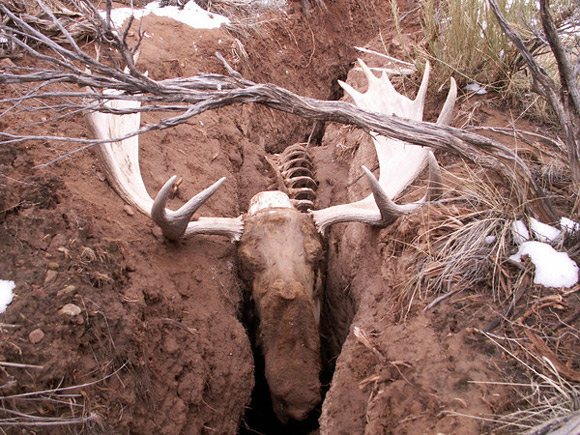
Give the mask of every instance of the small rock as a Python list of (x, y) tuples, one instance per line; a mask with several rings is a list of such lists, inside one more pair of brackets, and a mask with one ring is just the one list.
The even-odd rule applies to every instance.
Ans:
[(42, 330), (37, 328), (29, 333), (29, 340), (32, 344), (36, 344), (42, 341), (45, 335), (43, 331)]
[(151, 231), (153, 235), (156, 239), (161, 240), (163, 239), (163, 234), (161, 228), (155, 226)]
[(102, 182), (104, 182), (106, 179), (106, 177), (102, 172), (98, 171), (97, 170), (96, 175), (97, 179)]
[(45, 285), (55, 281), (56, 278), (58, 274), (58, 272), (54, 270), (48, 270), (45, 277), (44, 283)]
[(64, 295), (69, 294), (75, 291), (76, 291), (76, 286), (72, 285), (69, 285), (63, 289), (58, 291), (57, 293), (57, 297)]
[(80, 314), (82, 310), (81, 309), (81, 308), (74, 304), (65, 304), (59, 311), (60, 314), (70, 315), (71, 316), (76, 316)]
[(135, 212), (133, 208), (129, 205), (127, 203), (123, 208), (124, 211), (130, 216), (134, 216)]
[(47, 266), (49, 270), (58, 270), (60, 266), (59, 265), (57, 262), (49, 262)]
[(52, 239), (49, 245), (49, 251), (59, 250), (57, 249), (59, 248), (67, 245), (67, 237), (62, 234), (56, 234)]

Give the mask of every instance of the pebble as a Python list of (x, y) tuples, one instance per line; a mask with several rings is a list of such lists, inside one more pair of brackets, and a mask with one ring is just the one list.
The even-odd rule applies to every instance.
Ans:
[(69, 285), (63, 289), (58, 291), (57, 293), (57, 297), (71, 293), (75, 291), (76, 291), (76, 286), (72, 285)]
[(161, 240), (163, 239), (163, 234), (161, 228), (160, 228), (157, 226), (155, 226), (151, 231), (153, 235), (156, 239)]
[(54, 270), (48, 270), (45, 277), (44, 283), (45, 285), (50, 283), (54, 281), (56, 278), (58, 274), (58, 272)]
[(62, 234), (56, 234), (52, 239), (49, 245), (49, 250), (51, 251), (58, 250), (59, 247), (66, 246), (67, 244), (67, 237)]
[(68, 304), (64, 305), (59, 311), (60, 314), (63, 314), (72, 316), (76, 316), (80, 314), (82, 310), (81, 309), (81, 308), (74, 304)]
[(123, 210), (130, 216), (134, 216), (135, 214), (134, 208), (127, 204), (123, 207)]
[(45, 335), (43, 331), (41, 329), (37, 328), (29, 333), (29, 340), (32, 344), (36, 344), (42, 341)]
[(49, 262), (47, 266), (49, 270), (58, 270), (59, 268), (59, 264), (56, 262)]
[(165, 351), (169, 354), (173, 354), (175, 353), (181, 348), (175, 337), (171, 336), (168, 336), (165, 341), (164, 346)]

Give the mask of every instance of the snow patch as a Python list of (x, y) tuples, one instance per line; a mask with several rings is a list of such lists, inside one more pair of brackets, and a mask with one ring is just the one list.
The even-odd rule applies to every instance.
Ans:
[(549, 287), (554, 287), (559, 288), (563, 287), (568, 288), (574, 286), (578, 281), (578, 265), (564, 252), (559, 252), (549, 245), (545, 243), (536, 241), (528, 241), (521, 244), (518, 252), (509, 258), (520, 263), (522, 256), (528, 256), (535, 266), (535, 270), (534, 283)]
[(485, 237), (485, 242), (486, 244), (490, 244), (495, 243), (497, 239), (496, 236), (492, 235)]
[[(127, 19), (132, 15), (140, 21), (143, 17), (152, 13), (156, 15), (173, 19), (197, 29), (211, 29), (220, 27), (223, 24), (229, 23), (229, 19), (220, 15), (207, 12), (199, 6), (193, 1), (189, 1), (182, 10), (175, 6), (171, 6), (161, 7), (159, 0), (148, 4), (144, 9), (122, 8), (118, 8), (111, 10), (111, 21), (117, 28), (121, 28)], [(102, 17), (106, 19), (106, 12), (100, 11)]]
[(580, 224), (568, 218), (564, 217), (562, 217), (560, 221), (560, 226), (565, 233), (573, 233), (579, 230), (580, 230)]
[(515, 241), (518, 246), (525, 242), (529, 240), (530, 236), (527, 228), (525, 224), (522, 220), (518, 220), (513, 222), (512, 227), (512, 234)]
[(487, 90), (482, 86), (476, 83), (470, 83), (463, 88), (464, 90), (469, 91), (475, 92), (476, 95), (483, 95), (487, 93)]
[(8, 305), (12, 302), (13, 298), (13, 292), (12, 292), (15, 287), (15, 283), (12, 281), (4, 280), (0, 280), (0, 313), (4, 313)]
[(554, 242), (561, 238), (562, 232), (558, 229), (547, 224), (541, 222), (531, 217), (530, 220), (530, 224), (532, 232), (537, 240), (544, 242)]

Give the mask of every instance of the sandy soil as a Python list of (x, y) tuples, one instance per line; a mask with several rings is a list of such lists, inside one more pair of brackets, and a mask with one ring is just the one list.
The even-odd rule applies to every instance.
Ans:
[[(148, 218), (128, 210), (106, 181), (92, 152), (83, 152), (44, 169), (33, 169), (72, 148), (70, 144), (39, 142), (0, 146), (0, 278), (16, 281), (15, 299), (0, 319), (0, 360), (26, 365), (0, 368), (2, 396), (78, 385), (66, 392), (37, 394), (36, 401), (14, 398), (2, 406), (25, 413), (72, 420), (93, 414), (96, 418), (83, 424), (33, 429), (43, 433), (256, 433), (282, 433), (256, 392), (251, 403), (254, 384), (261, 386), (259, 357), (254, 363), (251, 339), (244, 324), (249, 291), (239, 277), (236, 246), (221, 238), (201, 236), (177, 243), (164, 242)], [(500, 354), (470, 333), (467, 327), (483, 327), (496, 315), (484, 300), (463, 310), (462, 301), (452, 300), (424, 313), (424, 301), (416, 301), (403, 322), (396, 292), (413, 271), (402, 245), (428, 226), (429, 209), (384, 229), (373, 229), (360, 224), (335, 225), (326, 239), (328, 257), (321, 336), (323, 348), (325, 399), (309, 423), (284, 429), (289, 433), (357, 434), (406, 433), (478, 434), (485, 429), (479, 420), (461, 415), (488, 415), (509, 408), (509, 398), (500, 386), (477, 383), (499, 379)], [(362, 84), (360, 71), (351, 71), (356, 45), (397, 50), (388, 1), (327, 1), (327, 11), (314, 8), (307, 20), (297, 1), (263, 19), (262, 24), (242, 35), (225, 30), (195, 30), (165, 18), (146, 17), (141, 25), (150, 37), (144, 40), (139, 66), (155, 79), (193, 75), (199, 72), (225, 72), (213, 53), (220, 50), (235, 69), (252, 81), (274, 83), (302, 95), (324, 99), (341, 98), (336, 79)], [(234, 217), (246, 211), (251, 196), (272, 184), (264, 155), (308, 139), (313, 126), (307, 121), (255, 105), (229, 107), (201, 115), (180, 127), (141, 136), (141, 167), (146, 186), (154, 194), (173, 173), (185, 177), (173, 205), (179, 204), (224, 175), (227, 181), (203, 208), (201, 215)], [(365, 182), (350, 184), (360, 173), (360, 164), (374, 165), (368, 136), (350, 127), (330, 125), (313, 153), (319, 184), (319, 207), (360, 198), (367, 190)], [(51, 120), (28, 128), (36, 134), (87, 135), (81, 116), (66, 120)], [(23, 113), (0, 119), (2, 130), (15, 131), (36, 114)], [(406, 17), (410, 39), (415, 36), (417, 12)], [(433, 91), (429, 113), (435, 113), (443, 97)], [(239, 40), (249, 55), (239, 59), (233, 52)], [(62, 312), (69, 303), (81, 309), (79, 314)], [(364, 55), (369, 64), (378, 66), (379, 59)], [(414, 2), (398, 5), (402, 10), (414, 9)], [(3, 87), (6, 96), (19, 90)], [(155, 115), (143, 115), (145, 123)]]

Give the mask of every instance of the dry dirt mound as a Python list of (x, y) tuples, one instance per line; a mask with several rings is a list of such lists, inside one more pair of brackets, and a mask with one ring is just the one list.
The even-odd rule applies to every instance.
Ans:
[[(82, 152), (47, 168), (34, 168), (73, 148), (68, 144), (38, 141), (0, 146), (0, 278), (16, 281), (15, 300), (0, 318), (0, 359), (17, 365), (0, 367), (0, 385), (6, 411), (2, 418), (24, 418), (25, 413), (50, 424), (57, 420), (75, 425), (50, 427), (53, 432), (158, 433), (226, 433), (283, 430), (255, 422), (272, 418), (263, 414), (243, 416), (251, 402), (255, 368), (250, 340), (242, 319), (249, 292), (239, 277), (236, 248), (226, 240), (203, 236), (177, 243), (163, 242), (150, 220), (126, 207), (107, 184), (92, 152)], [(320, 433), (478, 433), (483, 430), (478, 420), (456, 415), (487, 415), (504, 409), (503, 388), (478, 382), (496, 379), (494, 350), (481, 345), (464, 328), (488, 323), (492, 311), (458, 310), (459, 300), (425, 314), (415, 305), (405, 322), (400, 322), (395, 290), (413, 271), (401, 248), (426, 226), (427, 211), (382, 231), (355, 224), (335, 226), (328, 238), (328, 263), (322, 331), (328, 393), (320, 411)], [(146, 36), (138, 65), (155, 79), (224, 71), (213, 52), (220, 51), (244, 77), (256, 82), (273, 82), (301, 95), (324, 99), (340, 98), (336, 79), (345, 79), (357, 54), (353, 47), (369, 44), (380, 50), (377, 34), (395, 50), (389, 2), (326, 1), (327, 10), (313, 9), (307, 20), (296, 1), (249, 29), (195, 30), (166, 18), (147, 16), (140, 25)], [(141, 136), (141, 169), (146, 186), (155, 193), (173, 173), (184, 177), (174, 204), (180, 204), (224, 175), (228, 180), (203, 208), (203, 216), (235, 216), (245, 212), (252, 195), (270, 186), (269, 169), (263, 155), (307, 139), (314, 127), (310, 122), (258, 106), (235, 106), (199, 115), (183, 126)], [(360, 175), (360, 163), (373, 167), (368, 136), (348, 127), (328, 126), (321, 146), (313, 150), (319, 185), (320, 207), (362, 196), (365, 183), (348, 184)], [(2, 130), (15, 131), (26, 127), (32, 134), (82, 136), (87, 132), (81, 115), (73, 119), (41, 119), (36, 113), (14, 112), (0, 119)], [(288, 433), (304, 433), (317, 427), (316, 417), (305, 427), (291, 427)], [(349, 83), (360, 83), (359, 71), (350, 74)], [(3, 86), (5, 95), (15, 95), (18, 89)], [(143, 114), (143, 122), (151, 122), (155, 115)], [(408, 14), (411, 30), (417, 20)], [(241, 43), (248, 55), (239, 57)], [(14, 61), (29, 65), (29, 58)]]

